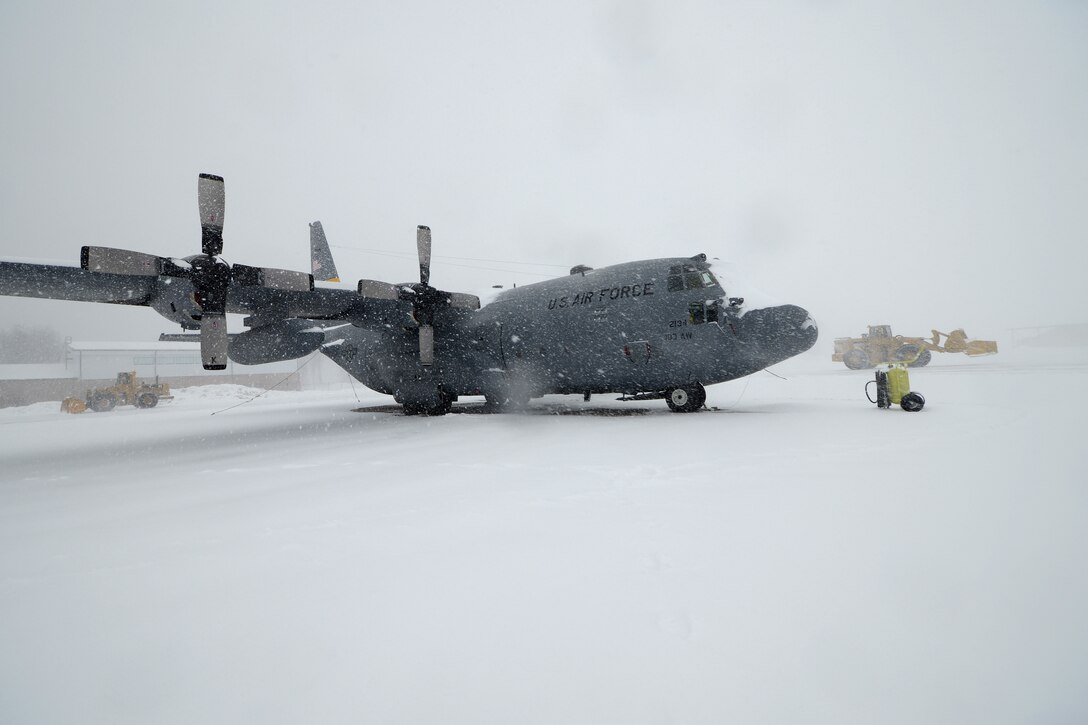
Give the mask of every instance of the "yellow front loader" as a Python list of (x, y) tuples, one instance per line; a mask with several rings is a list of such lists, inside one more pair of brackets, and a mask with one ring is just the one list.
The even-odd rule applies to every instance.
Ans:
[(890, 325), (869, 325), (869, 332), (858, 338), (837, 338), (834, 342), (833, 362), (843, 362), (848, 368), (856, 370), (871, 368), (877, 365), (891, 363), (905, 363), (911, 367), (921, 367), (930, 363), (933, 352), (946, 353), (963, 353), (970, 356), (993, 354), (997, 352), (997, 341), (969, 339), (962, 328), (955, 329), (952, 333), (944, 333), (934, 329), (931, 338), (901, 336), (892, 334)]
[(118, 373), (116, 385), (88, 390), (84, 398), (72, 397), (65, 398), (61, 405), (62, 412), (81, 413), (89, 408), (96, 412), (106, 412), (111, 410), (117, 405), (132, 405), (138, 408), (154, 408), (160, 400), (173, 398), (168, 383), (158, 383), (152, 384), (138, 381), (135, 371)]

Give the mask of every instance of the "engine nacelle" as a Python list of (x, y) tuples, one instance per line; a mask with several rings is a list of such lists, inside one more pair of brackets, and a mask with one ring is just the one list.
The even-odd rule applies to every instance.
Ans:
[(312, 321), (296, 319), (288, 319), (252, 329), (232, 337), (228, 353), (230, 359), (237, 363), (245, 365), (256, 365), (300, 358), (318, 349), (325, 341), (324, 332), (314, 330)]

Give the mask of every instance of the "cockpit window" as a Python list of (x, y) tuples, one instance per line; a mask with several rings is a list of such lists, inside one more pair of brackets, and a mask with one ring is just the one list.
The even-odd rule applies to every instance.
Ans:
[(717, 282), (713, 275), (707, 270), (701, 270), (690, 264), (670, 266), (667, 281), (667, 291), (671, 292), (684, 290), (699, 289), (716, 286)]

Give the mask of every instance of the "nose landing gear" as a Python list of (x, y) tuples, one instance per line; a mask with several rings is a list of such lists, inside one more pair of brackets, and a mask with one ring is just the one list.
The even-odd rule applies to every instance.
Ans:
[(672, 411), (682, 413), (693, 412), (701, 408), (705, 402), (706, 396), (704, 387), (698, 383), (693, 383), (682, 387), (671, 388), (665, 391), (665, 399), (667, 404)]
[(673, 412), (684, 413), (694, 412), (703, 407), (706, 399), (706, 393), (704, 387), (697, 381), (686, 385), (647, 392), (631, 393), (626, 393), (616, 400), (625, 401), (643, 401), (664, 399), (669, 407)]

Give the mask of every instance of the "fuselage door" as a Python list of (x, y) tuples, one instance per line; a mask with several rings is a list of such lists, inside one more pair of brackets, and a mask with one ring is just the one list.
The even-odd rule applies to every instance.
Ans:
[(633, 365), (640, 366), (648, 365), (653, 357), (654, 353), (653, 348), (650, 342), (646, 340), (639, 340), (623, 344), (622, 351), (624, 356), (627, 361)]

